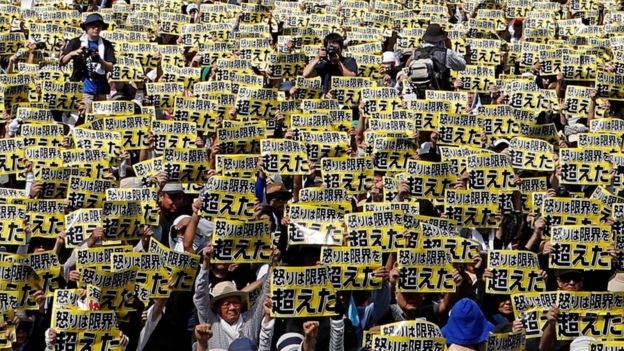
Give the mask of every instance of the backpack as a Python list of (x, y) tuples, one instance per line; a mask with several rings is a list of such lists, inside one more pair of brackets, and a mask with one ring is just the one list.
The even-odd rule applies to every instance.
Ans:
[(412, 57), (412, 61), (408, 69), (408, 74), (412, 86), (418, 90), (423, 91), (427, 89), (442, 90), (450, 89), (450, 71), (446, 66), (446, 48), (432, 46), (415, 50)]

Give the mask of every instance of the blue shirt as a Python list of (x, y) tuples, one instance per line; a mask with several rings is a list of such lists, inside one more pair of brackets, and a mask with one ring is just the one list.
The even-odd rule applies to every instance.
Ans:
[[(102, 94), (106, 93), (108, 83), (104, 75), (100, 75), (93, 73), (91, 78), (87, 75), (84, 80), (84, 93), (89, 94)], [(88, 41), (88, 47), (92, 49), (98, 50), (98, 41)]]

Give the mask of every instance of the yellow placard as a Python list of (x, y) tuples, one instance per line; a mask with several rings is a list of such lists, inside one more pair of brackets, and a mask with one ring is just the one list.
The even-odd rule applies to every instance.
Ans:
[(272, 240), (268, 221), (249, 221), (245, 222), (241, 221), (218, 218), (215, 222), (215, 227), (212, 237), (212, 245), (214, 249), (212, 259), (216, 263), (267, 263), (271, 261), (271, 250)]
[(399, 279), (397, 289), (403, 292), (455, 292), (456, 286), (452, 276), (454, 269), (451, 256), (446, 250), (434, 249), (400, 249), (398, 253), (398, 259)]
[(272, 308), (271, 315), (275, 317), (291, 318), (296, 317), (329, 316), (335, 315), (334, 309), (336, 302), (335, 290), (332, 285), (330, 272), (328, 267), (272, 267), (270, 275)]
[(513, 294), (533, 292), (542, 292), (546, 291), (545, 282), (539, 271), (539, 260), (535, 253), (530, 252), (507, 250), (496, 250), (492, 251), (488, 251), (488, 266), (492, 271), (492, 278), (486, 278), (486, 292), (492, 294)]

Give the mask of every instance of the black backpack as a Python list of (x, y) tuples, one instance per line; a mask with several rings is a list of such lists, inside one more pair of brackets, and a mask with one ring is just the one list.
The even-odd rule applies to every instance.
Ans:
[(430, 46), (415, 50), (413, 55), (411, 64), (408, 68), (408, 74), (412, 86), (418, 90), (423, 91), (427, 89), (440, 90), (446, 90), (450, 89), (450, 71), (446, 64), (447, 49), (436, 46)]

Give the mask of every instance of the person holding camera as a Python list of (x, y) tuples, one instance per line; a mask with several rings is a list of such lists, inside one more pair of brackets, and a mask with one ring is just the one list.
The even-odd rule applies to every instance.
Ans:
[(110, 87), (106, 78), (106, 72), (112, 71), (116, 60), (113, 46), (111, 42), (99, 36), (101, 32), (109, 27), (100, 14), (95, 13), (88, 15), (85, 21), (81, 24), (81, 28), (86, 32), (81, 36), (73, 39), (69, 41), (63, 50), (60, 60), (60, 65), (63, 66), (73, 60), (73, 69), (71, 81), (80, 81), (84, 82), (84, 90), (83, 101), (85, 104), (87, 113), (91, 111), (93, 101), (97, 101), (106, 100), (106, 94), (110, 92)]
[(331, 33), (326, 36), (323, 41), (323, 46), (319, 51), (316, 57), (307, 64), (303, 71), (304, 78), (311, 78), (321, 76), (322, 80), (324, 94), (327, 94), (331, 88), (331, 77), (336, 76), (357, 76), (357, 64), (354, 58), (341, 56), (344, 48), (344, 40), (342, 36), (336, 33)]

